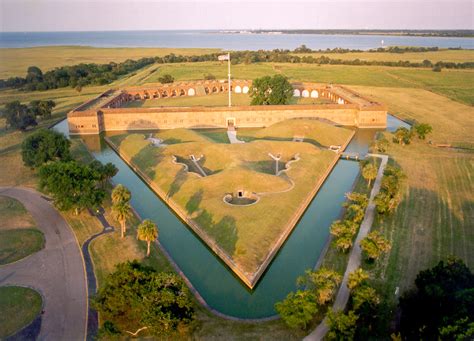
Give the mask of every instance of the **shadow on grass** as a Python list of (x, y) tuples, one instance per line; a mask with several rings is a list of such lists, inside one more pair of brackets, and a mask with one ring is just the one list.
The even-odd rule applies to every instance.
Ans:
[(221, 247), (230, 255), (234, 254), (238, 237), (236, 225), (236, 221), (234, 217), (226, 215), (220, 221), (216, 223), (213, 222), (213, 215), (206, 210), (203, 210), (198, 217), (194, 219), (207, 233), (211, 238), (215, 240), (217, 244)]
[(170, 198), (179, 191), (181, 187), (184, 183), (186, 181), (188, 172), (184, 169), (182, 169), (176, 174), (175, 178), (170, 186), (170, 188), (167, 194), (167, 197)]
[(203, 190), (201, 189), (195, 193), (191, 196), (186, 204), (185, 208), (190, 215), (195, 212), (199, 209), (199, 206), (202, 200), (203, 194)]
[(162, 160), (164, 156), (161, 148), (154, 146), (150, 144), (145, 147), (138, 152), (133, 158), (132, 156), (131, 162), (136, 165), (145, 172), (146, 175), (153, 179), (156, 173), (155, 168)]

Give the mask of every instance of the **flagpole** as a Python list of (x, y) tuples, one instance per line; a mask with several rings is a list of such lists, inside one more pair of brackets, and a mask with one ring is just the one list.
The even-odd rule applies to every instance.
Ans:
[(228, 53), (228, 87), (228, 106), (231, 107), (231, 79), (230, 62), (230, 53)]

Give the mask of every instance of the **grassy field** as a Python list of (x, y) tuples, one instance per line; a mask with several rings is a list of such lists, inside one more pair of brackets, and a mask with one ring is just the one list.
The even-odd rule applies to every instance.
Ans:
[[(145, 107), (176, 106), (180, 107), (193, 106), (224, 106), (228, 105), (228, 93), (220, 93), (204, 96), (187, 97), (189, 96), (157, 99), (139, 100), (129, 102), (125, 104), (125, 107)], [(293, 97), (291, 103), (292, 104), (328, 104), (334, 102), (321, 98), (297, 98)], [(251, 97), (247, 94), (232, 94), (232, 105), (237, 106), (243, 106), (250, 105)]]
[(0, 266), (19, 260), (42, 249), (45, 241), (43, 233), (35, 228), (34, 222), (31, 216), (20, 202), (14, 199), (8, 197), (0, 196), (0, 215), (2, 218), (0, 222)]
[(378, 52), (374, 53), (368, 52), (330, 53), (318, 52), (312, 53), (294, 54), (301, 57), (306, 56), (312, 56), (316, 58), (321, 56), (325, 56), (332, 59), (351, 60), (357, 59), (367, 61), (387, 61), (396, 62), (400, 60), (420, 63), (424, 60), (429, 60), (433, 63), (440, 61), (460, 63), (467, 62), (472, 62), (474, 59), (474, 50), (451, 50), (443, 49), (443, 50), (424, 52), (412, 52), (400, 53)]
[[(351, 135), (352, 131), (309, 120), (290, 120), (259, 130), (252, 130), (254, 141), (246, 144), (216, 144), (193, 131), (177, 129), (154, 134), (166, 143), (173, 137), (173, 143), (163, 148), (154, 147), (140, 134), (119, 135), (112, 138), (122, 154), (128, 158), (140, 169), (179, 206), (183, 212), (200, 226), (212, 240), (218, 244), (245, 273), (252, 274), (257, 270), (282, 233), (308, 194), (325, 173), (335, 157), (334, 153), (314, 145), (344, 144)], [(188, 159), (190, 155), (204, 155), (201, 165), (209, 176), (202, 177), (183, 171), (183, 167), (172, 162), (172, 155), (184, 160)], [(223, 198), (226, 193), (236, 194), (240, 190), (250, 193), (256, 193), (261, 198), (254, 206), (232, 206), (223, 202)], [(293, 164), (287, 173), (275, 177), (275, 163), (267, 154), (281, 154), (281, 166), (299, 154), (301, 159)], [(312, 144), (291, 142), (294, 135), (303, 136)], [(189, 170), (195, 166), (189, 161)]]
[[(398, 164), (406, 175), (405, 188), (403, 198), (397, 210), (393, 215), (383, 219), (377, 218), (372, 229), (379, 229), (392, 243), (392, 251), (374, 265), (364, 265), (367, 269), (371, 270), (376, 284), (390, 300), (394, 307), (397, 303), (393, 294), (398, 286), (401, 293), (414, 285), (414, 280), (419, 271), (433, 266), (440, 260), (452, 255), (462, 258), (470, 268), (474, 270), (474, 232), (472, 225), (474, 210), (474, 153), (470, 150), (436, 148), (428, 144), (428, 140), (435, 142), (470, 145), (472, 149), (473, 141), (474, 113), (472, 108), (424, 90), (400, 89), (357, 87), (357, 91), (388, 104), (390, 110), (402, 118), (427, 122), (433, 126), (433, 132), (426, 141), (415, 139), (410, 145), (402, 146), (391, 143), (388, 153), (392, 158), (391, 162)], [(389, 133), (386, 137), (391, 140)]]
[(9, 286), (7, 287), (0, 287), (0, 338), (4, 339), (18, 331), (32, 322), (41, 311), (42, 303), (42, 299), (39, 293), (29, 288)]
[(18, 48), (0, 48), (0, 79), (16, 76), (20, 76), (24, 77), (29, 66), (37, 66), (44, 72), (57, 67), (82, 63), (96, 63), (103, 64), (111, 62), (120, 62), (130, 59), (136, 60), (145, 57), (149, 57), (164, 56), (172, 53), (178, 55), (199, 55), (218, 52), (220, 49), (180, 48), (100, 48), (85, 46), (46, 46), (44, 47)]
[[(474, 70), (444, 70), (440, 72), (434, 72), (429, 69), (417, 68), (407, 68), (371, 66), (319, 65), (311, 64), (259, 63), (247, 65), (241, 64), (232, 66), (232, 75), (237, 79), (252, 79), (266, 75), (281, 74), (286, 76), (293, 81), (301, 81), (344, 84), (377, 87), (418, 88), (426, 89), (467, 104), (474, 105)], [(177, 81), (184, 80), (195, 80), (202, 79), (204, 74), (212, 73), (219, 79), (225, 79), (227, 71), (224, 65), (218, 62), (204, 62), (188, 64), (164, 64), (141, 84), (157, 82), (159, 77), (165, 74), (171, 74)]]

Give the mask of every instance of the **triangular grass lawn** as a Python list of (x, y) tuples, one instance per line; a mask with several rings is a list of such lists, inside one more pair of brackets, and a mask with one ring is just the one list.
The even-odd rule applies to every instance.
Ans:
[[(224, 138), (219, 138), (217, 130), (212, 137), (198, 130), (176, 129), (153, 132), (152, 137), (161, 139), (165, 145), (155, 146), (148, 139), (150, 134), (128, 133), (109, 136), (108, 141), (128, 163), (134, 166), (150, 185), (198, 234), (249, 287), (253, 287), (289, 234), (337, 160), (338, 154), (328, 150), (328, 145), (346, 145), (354, 134), (352, 130), (337, 127), (315, 120), (289, 120), (261, 129), (238, 130), (238, 137), (243, 135), (249, 142), (242, 144), (226, 144)], [(252, 204), (244, 206), (230, 204), (223, 199), (227, 195), (236, 198), (240, 195), (253, 197), (247, 201), (231, 200)], [(269, 154), (280, 157), (278, 170), (286, 170), (276, 175), (276, 163)], [(295, 136), (304, 138), (303, 142), (292, 142)], [(197, 166), (192, 159), (191, 155), (197, 160)], [(202, 177), (202, 170), (208, 176)]]

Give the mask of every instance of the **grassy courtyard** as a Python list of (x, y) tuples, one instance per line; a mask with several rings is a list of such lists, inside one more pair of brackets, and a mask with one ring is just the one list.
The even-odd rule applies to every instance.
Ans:
[[(175, 202), (186, 216), (193, 220), (231, 259), (233, 263), (250, 277), (257, 271), (276, 244), (281, 234), (285, 232), (293, 218), (300, 215), (302, 206), (313, 188), (319, 185), (338, 155), (317, 146), (333, 144), (345, 144), (352, 135), (351, 130), (335, 127), (313, 120), (288, 120), (266, 128), (241, 133), (251, 135), (254, 141), (244, 144), (228, 144), (216, 143), (211, 139), (192, 130), (177, 129), (160, 132), (153, 134), (164, 141), (167, 147), (155, 147), (141, 134), (116, 135), (110, 138), (123, 156), (128, 159), (165, 193), (166, 199)], [(229, 193), (237, 197), (239, 191), (256, 194), (260, 200), (252, 206), (242, 206), (230, 205), (223, 201), (223, 196)], [(277, 176), (275, 162), (267, 153), (281, 154), (280, 171), (285, 163), (295, 160), (288, 171)], [(204, 156), (198, 163), (208, 176), (201, 178), (195, 164), (189, 159), (189, 155)], [(308, 143), (292, 142), (293, 136), (304, 136)], [(183, 169), (183, 165), (174, 163), (173, 156), (180, 162), (187, 164), (189, 172)]]
[(29, 324), (37, 317), (41, 310), (42, 306), (42, 299), (39, 293), (31, 289), (23, 287), (7, 286), (9, 287), (0, 287), (0, 338), (3, 339), (13, 334)]

